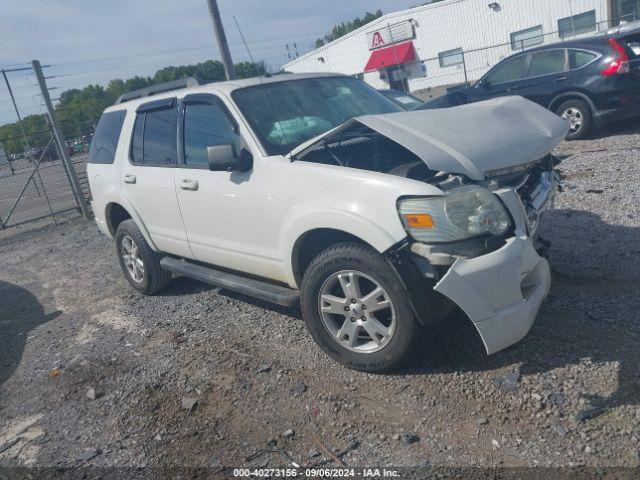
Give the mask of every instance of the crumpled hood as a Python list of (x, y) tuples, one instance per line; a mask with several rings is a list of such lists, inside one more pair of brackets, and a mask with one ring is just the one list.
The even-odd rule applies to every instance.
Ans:
[(474, 180), (484, 180), (490, 171), (523, 165), (543, 158), (566, 137), (569, 127), (567, 122), (548, 110), (519, 96), (510, 96), (444, 109), (411, 111), (387, 114), (361, 116), (351, 120), (322, 136), (347, 128), (355, 122), (359, 122), (387, 137), (408, 149), (425, 162), (431, 170), (463, 174)]

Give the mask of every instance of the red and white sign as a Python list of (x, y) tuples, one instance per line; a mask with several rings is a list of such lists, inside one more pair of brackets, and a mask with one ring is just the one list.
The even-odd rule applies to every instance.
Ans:
[(373, 50), (411, 39), (415, 38), (415, 33), (412, 20), (407, 20), (405, 21), (385, 26), (374, 31), (367, 33), (368, 50)]

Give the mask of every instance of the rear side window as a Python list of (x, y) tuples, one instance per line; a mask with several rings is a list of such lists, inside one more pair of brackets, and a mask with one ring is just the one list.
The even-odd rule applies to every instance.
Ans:
[(565, 69), (565, 49), (557, 49), (555, 50), (542, 51), (533, 53), (529, 69), (529, 77), (533, 77), (563, 72)]
[(177, 128), (177, 110), (175, 107), (170, 109), (154, 110), (146, 112), (143, 145), (143, 163), (146, 165), (169, 165), (177, 163), (177, 152), (176, 148)]
[(143, 162), (143, 137), (145, 114), (143, 113), (136, 116), (133, 134), (131, 156), (133, 163), (142, 164)]
[(503, 64), (499, 65), (489, 74), (487, 78), (492, 84), (496, 84), (519, 80), (525, 75), (525, 70), (527, 62), (527, 55), (519, 55), (519, 56), (506, 60)]
[(569, 63), (570, 69), (577, 69), (582, 67), (588, 64), (594, 60), (597, 56), (597, 54), (590, 52), (578, 50), (569, 50)]
[(178, 114), (176, 106), (169, 108), (157, 109), (139, 112), (136, 117), (131, 148), (131, 158), (134, 163), (155, 166), (175, 165), (177, 161), (177, 122)]
[(101, 117), (92, 140), (89, 158), (88, 162), (96, 164), (112, 164), (115, 158), (115, 154), (117, 146), (126, 114), (126, 110), (121, 110), (104, 113)]

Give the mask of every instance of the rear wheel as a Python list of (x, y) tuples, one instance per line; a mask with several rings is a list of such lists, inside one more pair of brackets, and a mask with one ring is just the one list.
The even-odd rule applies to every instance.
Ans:
[(569, 131), (566, 137), (567, 140), (576, 140), (586, 138), (591, 131), (593, 124), (593, 120), (591, 111), (587, 103), (582, 100), (570, 100), (563, 103), (557, 108), (556, 113), (564, 119), (568, 121), (570, 126)]
[(166, 287), (171, 282), (172, 273), (164, 270), (160, 266), (161, 255), (151, 249), (137, 226), (133, 220), (129, 219), (120, 223), (116, 232), (115, 239), (119, 262), (127, 280), (137, 290), (146, 295), (151, 295)]
[(316, 342), (332, 358), (348, 367), (369, 372), (382, 372), (399, 367), (410, 358), (420, 341), (422, 331), (410, 307), (407, 293), (397, 279), (397, 275), (382, 256), (367, 246), (350, 243), (342, 243), (330, 247), (319, 254), (311, 263), (304, 275), (301, 290), (301, 300), (303, 315), (308, 329)]

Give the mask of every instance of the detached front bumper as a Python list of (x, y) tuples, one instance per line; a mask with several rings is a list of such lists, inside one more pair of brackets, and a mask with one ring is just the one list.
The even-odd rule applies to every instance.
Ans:
[[(521, 340), (529, 331), (544, 299), (549, 291), (551, 282), (549, 265), (546, 259), (540, 256), (534, 245), (533, 237), (535, 228), (518, 194), (512, 189), (503, 189), (496, 193), (508, 209), (514, 221), (514, 236), (506, 240), (503, 246), (491, 252), (471, 258), (458, 257), (433, 288), (460, 307), (473, 323), (480, 335), (488, 354), (497, 352)], [(541, 195), (545, 201), (535, 205), (538, 211), (546, 209), (553, 198), (556, 183), (552, 180), (549, 188)]]
[(548, 293), (551, 283), (549, 266), (546, 260), (539, 256), (528, 237), (510, 238), (503, 247), (491, 253), (470, 259), (458, 259), (436, 285), (434, 289), (449, 298), (463, 310), (474, 324), (480, 335), (488, 354), (497, 352), (519, 341), (527, 334), (533, 323), (542, 302)]

